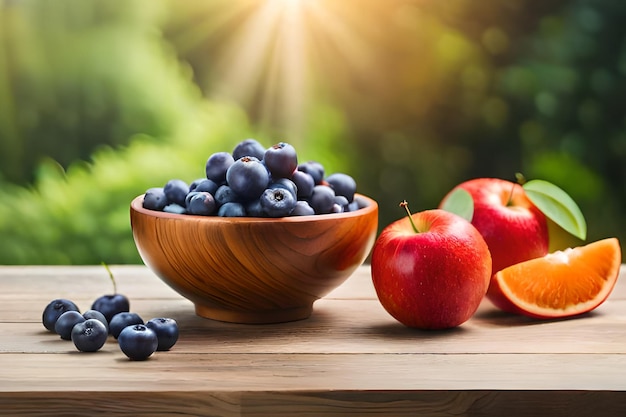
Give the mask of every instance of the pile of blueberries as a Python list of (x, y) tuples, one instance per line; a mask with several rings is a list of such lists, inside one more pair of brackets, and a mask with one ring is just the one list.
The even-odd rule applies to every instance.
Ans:
[(217, 152), (209, 156), (205, 168), (206, 177), (198, 179), (189, 184), (180, 179), (171, 179), (162, 187), (151, 188), (146, 191), (142, 207), (152, 210), (183, 214), (230, 217), (280, 217), (338, 213), (353, 211), (365, 207), (364, 200), (355, 195), (357, 182), (350, 176), (343, 173), (336, 173), (326, 176), (323, 165), (312, 160), (299, 164), (295, 148), (288, 143), (280, 142), (266, 149), (256, 139), (246, 139), (237, 144), (232, 152)]
[(71, 340), (80, 352), (96, 352), (102, 348), (111, 334), (116, 339), (122, 352), (131, 360), (145, 360), (157, 351), (168, 351), (177, 342), (179, 333), (177, 323), (174, 319), (160, 317), (151, 319), (146, 322), (137, 314), (129, 311), (129, 301), (127, 297), (121, 294), (102, 295), (94, 301), (90, 309), (82, 313), (73, 301), (62, 298), (55, 299), (48, 303), (43, 312), (42, 317), (43, 324), (46, 329), (57, 334), (64, 340)]

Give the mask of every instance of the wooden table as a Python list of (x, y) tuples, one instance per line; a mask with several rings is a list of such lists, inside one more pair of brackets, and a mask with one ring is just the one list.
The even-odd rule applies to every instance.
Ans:
[(72, 344), (45, 330), (40, 320), (44, 306), (54, 298), (72, 298), (84, 311), (97, 296), (113, 291), (107, 273), (102, 266), (72, 267), (28, 267), (0, 266), (0, 415), (91, 415), (100, 414), (143, 415), (282, 416), (361, 415), (494, 416), (626, 416), (626, 277), (622, 276), (610, 298), (594, 312), (576, 319), (541, 322), (501, 313), (485, 301), (473, 319), (456, 329), (429, 333), (405, 328), (387, 314), (376, 299), (367, 265), (360, 268), (347, 282), (325, 298), (316, 302), (311, 318), (298, 322), (269, 325), (242, 325), (222, 323), (195, 316), (192, 304), (178, 295), (143, 266), (112, 266), (120, 291), (131, 299), (131, 309), (147, 320), (161, 315), (177, 319), (181, 338), (170, 352), (158, 352), (145, 362), (128, 361), (112, 337), (99, 353), (79, 353)]

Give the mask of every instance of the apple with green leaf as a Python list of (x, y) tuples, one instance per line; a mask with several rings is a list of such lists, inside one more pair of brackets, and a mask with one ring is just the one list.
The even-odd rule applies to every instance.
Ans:
[[(586, 227), (584, 219), (577, 205), (562, 189), (546, 181), (534, 180), (526, 182), (518, 173), (518, 183), (498, 178), (479, 178), (466, 181), (453, 188), (443, 199), (438, 208), (458, 214), (470, 221), (480, 232), (487, 244), (491, 253), (493, 274), (511, 265), (531, 259), (545, 256), (550, 250), (550, 239), (548, 223), (550, 219), (560, 227), (582, 239), (586, 237)], [(486, 296), (495, 306), (506, 311), (513, 311), (513, 307), (502, 293), (493, 279)]]
[(386, 311), (398, 321), (409, 327), (424, 329), (446, 329), (461, 325), (474, 314), (485, 295), (491, 278), (491, 257), (486, 243), (481, 235), (471, 223), (458, 215), (438, 209), (424, 211), (411, 215), (405, 201), (404, 203), (408, 216), (392, 223), (383, 230), (374, 244), (371, 260), (372, 280), (379, 300)]

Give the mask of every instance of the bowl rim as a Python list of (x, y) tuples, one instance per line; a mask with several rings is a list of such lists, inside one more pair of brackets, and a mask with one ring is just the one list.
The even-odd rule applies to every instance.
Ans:
[(231, 223), (304, 223), (308, 222), (351, 218), (358, 217), (378, 211), (378, 203), (372, 198), (356, 192), (354, 198), (358, 197), (364, 199), (368, 204), (366, 206), (354, 211), (349, 212), (311, 215), (301, 216), (291, 216), (275, 218), (249, 217), (223, 217), (215, 215), (207, 216), (203, 215), (183, 214), (171, 213), (143, 208), (142, 204), (145, 193), (136, 196), (131, 202), (130, 205), (131, 210), (143, 215), (162, 219), (187, 220), (214, 222)]

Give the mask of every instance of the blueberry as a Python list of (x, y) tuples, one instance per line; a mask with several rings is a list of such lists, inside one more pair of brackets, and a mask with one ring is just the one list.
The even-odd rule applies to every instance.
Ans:
[(209, 179), (219, 184), (223, 183), (226, 179), (226, 173), (228, 169), (235, 161), (233, 157), (230, 153), (226, 152), (218, 152), (211, 155), (208, 159), (206, 163), (205, 170), (207, 179)]
[(215, 213), (217, 209), (217, 204), (213, 196), (208, 192), (198, 192), (191, 198), (187, 206), (187, 211), (189, 214), (202, 215), (211, 215)]
[(328, 186), (322, 185), (315, 186), (311, 197), (309, 203), (314, 210), (316, 214), (327, 214), (332, 212), (335, 201), (335, 194), (332, 188)]
[(83, 313), (83, 317), (87, 320), (91, 319), (95, 319), (98, 320), (104, 324), (108, 334), (109, 328), (108, 321), (102, 312), (95, 310), (92, 309), (88, 310)]
[(189, 190), (191, 191), (202, 192), (208, 192), (214, 195), (218, 188), (220, 184), (219, 184), (212, 180), (208, 179), (204, 179), (199, 182), (196, 185), (193, 190)]
[(318, 162), (314, 161), (308, 161), (301, 164), (296, 168), (300, 171), (307, 173), (313, 177), (315, 185), (320, 185), (324, 178), (325, 174), (325, 170), (322, 164)]
[(240, 203), (234, 202), (228, 202), (219, 207), (217, 215), (221, 217), (246, 217), (246, 212), (244, 206)]
[(261, 204), (260, 199), (257, 199), (246, 203), (244, 207), (245, 208), (246, 216), (251, 217), (267, 217), (267, 216), (264, 211)]
[(333, 214), (342, 213), (345, 211), (343, 206), (339, 205), (341, 204), (334, 203), (330, 213), (335, 213)]
[(63, 313), (57, 320), (54, 328), (56, 333), (60, 335), (61, 339), (66, 340), (71, 340), (71, 336), (72, 328), (78, 323), (84, 322), (85, 318), (77, 311), (70, 310)]
[(344, 210), (350, 212), (358, 210), (360, 208), (358, 203), (355, 198)]
[(130, 305), (128, 298), (122, 294), (117, 293), (113, 294), (109, 294), (98, 297), (92, 304), (91, 309), (101, 312), (104, 316), (109, 324), (113, 316), (121, 312), (128, 312)]
[(122, 351), (129, 359), (139, 361), (148, 359), (157, 349), (158, 345), (158, 338), (156, 333), (145, 325), (141, 324), (126, 326), (120, 333), (118, 339), (118, 345)]
[(55, 324), (57, 320), (61, 315), (67, 311), (79, 311), (78, 306), (73, 302), (67, 299), (60, 298), (50, 301), (49, 303), (44, 309), (42, 315), (42, 322), (45, 328), (50, 331), (54, 333)]
[(124, 328), (128, 326), (140, 324), (144, 324), (143, 320), (137, 313), (129, 312), (122, 312), (115, 315), (109, 322), (109, 331), (112, 336), (117, 339)]
[(186, 213), (186, 209), (185, 207), (181, 205), (176, 203), (172, 203), (165, 206), (163, 210), (165, 212), (176, 214), (184, 214)]
[(259, 142), (254, 139), (246, 139), (237, 144), (234, 149), (232, 153), (234, 160), (238, 160), (242, 157), (247, 156), (254, 157), (262, 161), (265, 153), (265, 149)]
[(270, 183), (269, 188), (283, 188), (289, 191), (297, 201), (298, 195), (298, 189), (296, 185), (292, 180), (285, 178), (278, 178)]
[(291, 213), (291, 216), (300, 216), (315, 215), (315, 212), (308, 202), (303, 200), (296, 201), (296, 205), (294, 209)]
[(364, 208), (369, 206), (369, 203), (363, 197), (359, 196), (358, 196), (356, 197), (355, 198), (353, 202), (357, 203), (356, 204), (358, 209)]
[(258, 198), (267, 187), (270, 180), (268, 172), (266, 168), (257, 158), (244, 156), (231, 165), (226, 174), (226, 180), (231, 189), (243, 200), (250, 201)]
[(296, 186), (297, 190), (297, 198), (300, 200), (308, 199), (311, 195), (315, 186), (315, 182), (312, 176), (304, 171), (296, 170), (292, 175), (291, 179)]
[(231, 187), (227, 185), (221, 185), (214, 194), (214, 198), (218, 206), (221, 206), (227, 203), (232, 202), (238, 202), (238, 198), (237, 194), (233, 191)]
[(266, 150), (263, 158), (265, 165), (270, 172), (273, 178), (290, 178), (298, 165), (296, 149), (290, 144), (283, 142), (279, 142)]
[(281, 187), (277, 188), (270, 188), (266, 189), (260, 198), (261, 206), (268, 217), (282, 217), (289, 216), (295, 207), (297, 201), (292, 192), (284, 188)]
[(348, 203), (352, 201), (357, 188), (356, 181), (350, 176), (346, 174), (342, 173), (334, 173), (327, 177), (326, 181), (329, 185), (334, 190), (336, 195), (340, 195), (345, 197), (348, 199)]
[(97, 351), (104, 346), (108, 336), (108, 331), (104, 324), (99, 319), (88, 319), (79, 323), (78, 323), (72, 328), (71, 335), (71, 339), (78, 350), (84, 352), (93, 352)]
[(189, 204), (191, 200), (195, 195), (199, 194), (199, 191), (190, 191), (187, 195), (185, 199), (185, 207), (188, 211)]
[(205, 181), (205, 178), (200, 178), (196, 179), (189, 184), (189, 187), (188, 192), (196, 191), (195, 190), (195, 189), (198, 185), (200, 182)]
[(345, 196), (341, 195), (336, 195), (335, 198), (335, 204), (342, 208), (342, 212), (344, 211), (348, 211), (347, 208), (349, 204), (348, 200)]
[(167, 182), (163, 188), (168, 204), (172, 203), (176, 204), (180, 206), (184, 206), (185, 198), (189, 190), (189, 185), (185, 181), (178, 179), (172, 179)]
[(173, 319), (169, 318), (154, 318), (145, 323), (145, 325), (156, 333), (158, 341), (157, 351), (167, 351), (178, 341), (179, 333), (177, 322)]
[(161, 211), (166, 206), (168, 202), (163, 187), (155, 187), (147, 190), (144, 196), (144, 199), (142, 204), (144, 208), (152, 210)]

